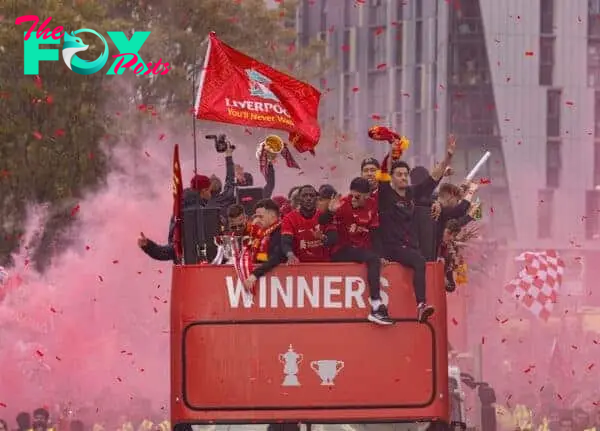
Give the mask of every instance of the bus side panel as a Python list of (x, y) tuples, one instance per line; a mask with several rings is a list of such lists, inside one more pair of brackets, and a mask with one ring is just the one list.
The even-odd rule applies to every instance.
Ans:
[(365, 267), (353, 264), (320, 264), (281, 267), (263, 279), (253, 302), (244, 304), (233, 269), (226, 266), (173, 267), (171, 352), (172, 356), (172, 423), (245, 423), (290, 420), (321, 422), (364, 422), (448, 419), (447, 317), (442, 267), (438, 264), (427, 264), (428, 301), (436, 307), (436, 312), (427, 324), (417, 323), (411, 272), (397, 265), (386, 266), (382, 272), (383, 299), (389, 301), (390, 316), (398, 322), (392, 327), (383, 327), (367, 322), (368, 306)]

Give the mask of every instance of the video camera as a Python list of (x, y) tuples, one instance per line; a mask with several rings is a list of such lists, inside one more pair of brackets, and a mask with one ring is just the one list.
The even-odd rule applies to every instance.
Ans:
[(235, 146), (228, 143), (227, 137), (224, 133), (219, 135), (206, 135), (205, 138), (207, 139), (211, 139), (215, 141), (215, 148), (218, 153), (223, 153), (227, 151), (229, 145), (233, 151), (235, 148)]

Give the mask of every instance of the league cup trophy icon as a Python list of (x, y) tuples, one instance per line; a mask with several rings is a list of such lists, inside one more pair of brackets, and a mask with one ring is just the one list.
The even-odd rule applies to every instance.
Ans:
[(283, 354), (279, 354), (279, 358), (280, 362), (284, 364), (284, 369), (283, 371), (285, 376), (283, 381), (282, 386), (300, 386), (300, 383), (298, 379), (297, 374), (299, 370), (298, 365), (303, 359), (303, 355), (296, 353), (293, 349), (292, 345), (290, 344), (287, 352)]
[(317, 361), (311, 361), (310, 366), (317, 374), (322, 380), (321, 385), (328, 386), (333, 386), (334, 384), (333, 380), (337, 375), (344, 367), (344, 362), (337, 360), (321, 360)]

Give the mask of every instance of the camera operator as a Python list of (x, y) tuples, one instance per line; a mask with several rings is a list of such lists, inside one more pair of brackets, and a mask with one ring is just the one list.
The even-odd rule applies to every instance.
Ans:
[[(226, 173), (225, 188), (221, 190), (219, 178), (212, 179), (204, 175), (196, 174), (191, 180), (190, 187), (184, 190), (181, 204), (183, 209), (195, 206), (218, 208), (223, 211), (230, 205), (235, 202), (235, 178), (234, 165), (232, 157), (235, 146), (231, 145), (224, 134), (217, 137), (215, 135), (215, 147), (218, 153), (225, 153), (226, 167)], [(173, 238), (175, 222), (171, 216), (169, 227), (167, 245), (162, 245), (158, 244), (145, 236), (143, 232), (141, 232), (137, 242), (139, 247), (149, 256), (155, 260), (166, 261), (171, 260), (177, 264), (173, 243)]]
[(215, 148), (217, 152), (225, 154), (226, 170), (225, 183), (223, 187), (220, 179), (214, 175), (210, 178), (211, 182), (211, 197), (209, 201), (210, 206), (219, 208), (223, 211), (232, 204), (235, 203), (235, 168), (232, 157), (235, 146), (231, 144), (225, 134), (219, 135), (209, 135), (205, 138), (215, 140)]

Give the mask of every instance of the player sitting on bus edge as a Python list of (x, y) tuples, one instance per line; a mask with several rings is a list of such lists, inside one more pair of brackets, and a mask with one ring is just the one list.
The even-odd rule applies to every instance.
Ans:
[(265, 199), (258, 201), (255, 207), (255, 214), (252, 221), (260, 228), (260, 232), (254, 238), (253, 260), (255, 264), (251, 274), (244, 283), (246, 290), (253, 291), (257, 280), (280, 264), (285, 262), (285, 256), (282, 251), (281, 246), (281, 227), (279, 206), (271, 199)]
[(386, 305), (382, 302), (380, 292), (380, 280), (381, 264), (386, 262), (380, 258), (380, 241), (378, 235), (379, 220), (376, 200), (371, 197), (372, 190), (368, 180), (364, 178), (356, 178), (351, 181), (349, 195), (341, 199), (337, 197), (331, 200), (329, 210), (321, 216), (320, 221), (323, 226), (333, 223), (337, 232), (338, 241), (332, 246), (331, 260), (335, 262), (348, 262), (365, 263), (367, 267), (367, 281), (369, 286), (371, 310), (367, 320), (382, 325), (390, 325), (394, 323), (389, 317)]
[(383, 256), (387, 259), (413, 269), (413, 285), (417, 306), (417, 318), (422, 323), (435, 312), (434, 308), (426, 303), (426, 281), (425, 277), (426, 261), (420, 250), (414, 227), (414, 213), (415, 201), (425, 196), (431, 196), (435, 188), (449, 166), (456, 146), (454, 136), (449, 136), (446, 155), (443, 161), (434, 167), (428, 177), (417, 185), (409, 185), (409, 179), (410, 167), (404, 160), (397, 160), (393, 162), (389, 173), (380, 173), (379, 177), (378, 200), (379, 214), (381, 223), (380, 232), (383, 249)]
[(300, 262), (326, 262), (330, 260), (330, 250), (328, 246), (336, 241), (336, 233), (333, 225), (321, 226), (318, 220), (322, 213), (317, 208), (317, 190), (311, 185), (303, 185), (299, 191), (299, 208), (292, 211), (283, 218), (281, 230), (282, 240), (282, 250), (287, 259), (288, 264), (294, 264)]

